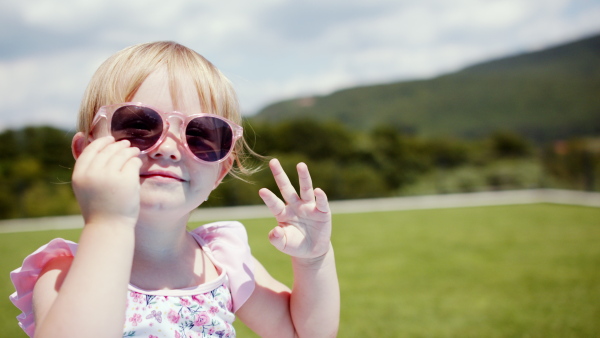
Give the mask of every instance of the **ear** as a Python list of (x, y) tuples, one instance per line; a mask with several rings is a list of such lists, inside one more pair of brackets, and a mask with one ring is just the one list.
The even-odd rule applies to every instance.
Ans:
[(217, 188), (218, 186), (228, 173), (232, 167), (233, 165), (234, 160), (232, 156), (229, 156), (227, 159), (219, 164), (219, 175), (215, 184), (213, 188), (213, 190)]
[(73, 137), (71, 146), (73, 157), (77, 160), (79, 156), (80, 156), (84, 149), (88, 144), (89, 142), (88, 140), (82, 132), (78, 132)]

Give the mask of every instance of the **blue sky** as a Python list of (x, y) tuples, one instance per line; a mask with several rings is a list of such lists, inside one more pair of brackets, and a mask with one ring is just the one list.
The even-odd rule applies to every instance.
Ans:
[(0, 0), (0, 129), (32, 125), (48, 124), (63, 128), (73, 128), (80, 99), (89, 78), (102, 61), (118, 50), (136, 43), (160, 40), (173, 40), (189, 46), (216, 64), (233, 82), (238, 92), (243, 113), (251, 114), (273, 101), (300, 96), (322, 95), (351, 86), (434, 77), (485, 60), (539, 49), (600, 33), (600, 0), (308, 0), (227, 0), (219, 1), (173, 0), (168, 1), (146, 0), (125, 1), (121, 0)]

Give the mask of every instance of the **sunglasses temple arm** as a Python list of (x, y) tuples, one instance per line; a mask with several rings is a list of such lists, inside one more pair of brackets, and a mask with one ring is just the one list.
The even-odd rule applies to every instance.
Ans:
[(238, 125), (236, 129), (235, 127), (235, 136), (234, 134), (235, 139), (238, 139), (242, 137), (243, 135), (243, 127), (239, 126)]
[(89, 143), (93, 142), (95, 139), (93, 136), (93, 132), (100, 122), (100, 120), (104, 119), (104, 120), (108, 121), (108, 117), (102, 108), (101, 109), (96, 115), (93, 120), (89, 131), (87, 137), (86, 137)]

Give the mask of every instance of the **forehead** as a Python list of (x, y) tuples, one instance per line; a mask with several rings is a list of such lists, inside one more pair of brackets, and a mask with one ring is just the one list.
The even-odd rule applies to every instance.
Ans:
[(201, 105), (198, 90), (194, 82), (190, 76), (181, 75), (175, 76), (170, 75), (165, 67), (161, 67), (150, 74), (143, 82), (130, 101), (139, 102), (153, 106), (165, 111), (170, 111), (177, 110), (189, 114), (201, 112)]

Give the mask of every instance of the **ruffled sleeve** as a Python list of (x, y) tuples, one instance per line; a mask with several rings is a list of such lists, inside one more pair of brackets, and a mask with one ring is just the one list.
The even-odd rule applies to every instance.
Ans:
[(74, 256), (77, 248), (77, 244), (73, 242), (59, 238), (57, 238), (44, 245), (24, 259), (22, 266), (11, 272), (10, 276), (13, 284), (16, 290), (9, 298), (15, 306), (19, 308), (22, 312), (17, 318), (19, 322), (19, 326), (32, 338), (35, 330), (35, 322), (33, 312), (33, 306), (32, 302), (33, 290), (41, 271), (46, 264), (54, 258), (62, 256)]
[(233, 302), (233, 312), (235, 313), (247, 300), (253, 292), (255, 287), (253, 258), (250, 251), (247, 234), (245, 228), (241, 223), (233, 221), (225, 221), (223, 222), (217, 222), (204, 225), (192, 231), (210, 250), (217, 263), (221, 265), (226, 271), (229, 281)]

